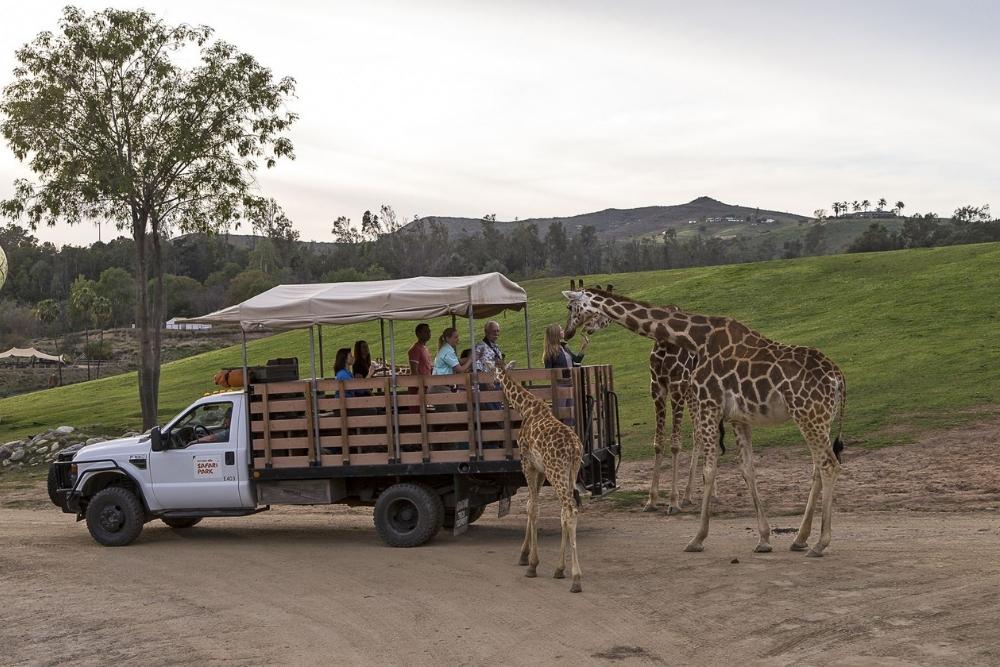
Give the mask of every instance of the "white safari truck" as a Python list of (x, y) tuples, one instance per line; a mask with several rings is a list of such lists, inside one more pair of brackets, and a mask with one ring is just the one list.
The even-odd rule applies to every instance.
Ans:
[[(469, 339), (476, 340), (476, 321), (509, 310), (523, 311), (526, 341), (529, 328), (525, 290), (498, 273), (477, 276), (279, 286), (237, 305), (192, 320), (207, 323), (238, 323), (243, 330), (308, 328), (311, 354), (301, 379), (297, 358), (270, 360), (267, 365), (251, 366), (244, 336), (242, 369), (235, 369), (240, 389), (203, 396), (167, 423), (139, 436), (104, 442), (61, 453), (49, 471), (49, 494), (56, 506), (86, 522), (93, 539), (106, 546), (126, 546), (139, 536), (145, 523), (157, 519), (176, 529), (189, 529), (204, 518), (248, 516), (279, 504), (304, 505), (340, 503), (374, 505), (374, 523), (380, 537), (390, 546), (411, 547), (428, 541), (443, 527), (460, 534), (494, 502), (503, 516), (516, 489), (525, 485), (517, 443), (520, 415), (506, 404), (501, 389), (471, 374), (415, 376), (391, 363), (378, 377), (337, 380), (323, 357), (323, 326), (380, 320), (382, 358), (396, 360), (395, 321), (467, 317)], [(535, 394), (551, 402), (554, 412), (579, 433), (585, 450), (577, 489), (599, 496), (615, 489), (620, 452), (616, 397), (611, 366), (588, 366), (571, 369), (533, 369), (526, 349), (527, 368), (514, 375)]]

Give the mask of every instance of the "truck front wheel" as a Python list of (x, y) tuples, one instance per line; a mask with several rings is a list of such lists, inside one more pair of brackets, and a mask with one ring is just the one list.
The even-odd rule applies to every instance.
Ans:
[(392, 486), (379, 496), (376, 502), (373, 517), (375, 526), (380, 537), (387, 545), (395, 547), (414, 547), (425, 543), (437, 533), (444, 520), (444, 507), (441, 498), (428, 487), (420, 484), (400, 483)]
[(90, 499), (86, 512), (86, 519), (89, 532), (96, 541), (105, 546), (124, 546), (135, 540), (142, 531), (145, 519), (142, 503), (131, 490), (121, 487), (109, 487), (100, 491)]

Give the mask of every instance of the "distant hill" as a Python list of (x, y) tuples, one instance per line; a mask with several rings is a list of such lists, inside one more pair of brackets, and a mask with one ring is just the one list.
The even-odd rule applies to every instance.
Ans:
[[(610, 209), (568, 217), (532, 218), (516, 221), (497, 221), (497, 228), (506, 231), (521, 223), (537, 224), (542, 235), (552, 222), (561, 222), (570, 236), (575, 235), (585, 226), (592, 225), (601, 240), (618, 240), (659, 235), (672, 227), (680, 234), (701, 225), (708, 227), (713, 235), (726, 236), (751, 235), (765, 230), (803, 224), (809, 221), (808, 217), (785, 212), (724, 203), (710, 197), (703, 196), (685, 204), (669, 206), (653, 206), (629, 209)], [(443, 224), (452, 236), (479, 234), (481, 220), (472, 218), (430, 216), (411, 222), (407, 227), (433, 222)]]

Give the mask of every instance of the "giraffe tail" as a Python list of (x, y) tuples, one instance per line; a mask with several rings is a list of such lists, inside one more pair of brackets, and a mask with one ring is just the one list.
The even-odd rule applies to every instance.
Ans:
[(719, 442), (718, 444), (721, 454), (726, 454), (726, 448), (724, 442), (725, 434), (724, 421), (720, 420), (719, 429)]
[(838, 433), (833, 445), (833, 450), (838, 462), (842, 462), (842, 458), (841, 454), (844, 449), (844, 445), (841, 437), (843, 430), (843, 422), (846, 410), (846, 382), (842, 374), (838, 374), (838, 380), (839, 388)]

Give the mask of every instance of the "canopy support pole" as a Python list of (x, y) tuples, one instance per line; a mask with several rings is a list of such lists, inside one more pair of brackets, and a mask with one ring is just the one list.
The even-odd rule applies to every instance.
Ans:
[(475, 338), (475, 322), (473, 306), (470, 299), (470, 304), (468, 308), (468, 315), (470, 338), (470, 352), (472, 359), (472, 366), (469, 371), (472, 375), (472, 385), (475, 423), (476, 455), (481, 461), (483, 454), (482, 431), (480, 409), (478, 376), (477, 365), (478, 361), (477, 356)]
[(530, 332), (528, 308), (527, 302), (524, 303), (524, 309), (525, 342), (526, 350), (526, 368), (531, 368), (530, 336)]
[(311, 371), (310, 388), (311, 416), (313, 424), (312, 433), (312, 443), (314, 460), (309, 463), (313, 466), (320, 466), (322, 450), (320, 444), (319, 423), (317, 393), (316, 364), (314, 326), (310, 324), (309, 331), (310, 355), (310, 365)]
[[(245, 414), (247, 441), (249, 443), (247, 456), (248, 464), (252, 467), (254, 455), (253, 454), (253, 447), (251, 417), (251, 394), (248, 370), (248, 359), (246, 331), (241, 324), (242, 346), (242, 363), (243, 391), (245, 395)], [(266, 430), (265, 438), (269, 437)]]
[[(390, 443), (390, 460), (394, 451), (395, 460), (398, 464), (401, 460), (400, 432), (399, 419), (399, 411), (397, 401), (397, 378), (395, 360), (394, 320), (389, 320), (390, 349), (390, 373), (391, 381), (390, 385), (391, 397), (391, 404), (393, 415), (393, 424), (392, 443)], [(383, 335), (383, 351), (384, 349), (384, 333)], [(384, 321), (380, 320), (382, 322), (384, 331)]]
[(324, 373), (324, 351), (323, 346), (322, 325), (318, 323), (317, 328), (318, 337), (319, 357), (319, 371), (321, 378)]
[[(380, 325), (381, 343), (381, 354), (383, 361), (387, 361), (386, 355), (385, 334), (385, 322), (383, 318), (380, 318), (379, 321)], [(394, 356), (393, 361), (394, 363)]]

